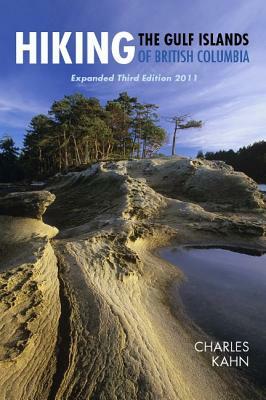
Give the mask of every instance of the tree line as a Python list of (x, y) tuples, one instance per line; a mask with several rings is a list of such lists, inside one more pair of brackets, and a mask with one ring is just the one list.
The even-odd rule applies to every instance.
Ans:
[(236, 151), (231, 149), (227, 151), (222, 150), (215, 152), (207, 152), (204, 154), (203, 152), (199, 152), (197, 156), (199, 158), (204, 158), (208, 160), (220, 160), (232, 166), (236, 170), (243, 172), (252, 178), (259, 183), (266, 183), (266, 141), (260, 141), (246, 147), (243, 147)]
[(124, 92), (119, 94), (118, 98), (109, 101), (103, 107), (97, 98), (88, 98), (79, 93), (67, 96), (60, 100), (54, 101), (47, 115), (40, 114), (33, 117), (26, 132), (21, 153), (15, 146), (13, 139), (5, 136), (0, 143), (0, 181), (5, 182), (28, 178), (29, 179), (41, 179), (48, 176), (100, 160), (139, 158), (149, 157), (162, 146), (166, 139), (166, 131), (159, 126), (158, 105), (142, 103), (135, 97), (131, 97)]

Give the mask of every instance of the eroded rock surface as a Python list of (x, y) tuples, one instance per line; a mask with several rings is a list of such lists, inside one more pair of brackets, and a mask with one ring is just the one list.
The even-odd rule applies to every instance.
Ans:
[(176, 157), (168, 158), (134, 161), (123, 161), (113, 168), (122, 169), (133, 177), (144, 177), (149, 186), (166, 196), (176, 198), (183, 196), (190, 200), (202, 203), (207, 202), (233, 209), (247, 208), (251, 209), (264, 207), (263, 197), (254, 181), (243, 173), (234, 171), (233, 168), (220, 161), (194, 160)]
[(55, 196), (47, 191), (35, 191), (33, 192), (22, 192), (10, 193), (0, 198), (0, 215), (6, 215), (22, 217), (34, 218), (41, 219), (48, 206), (55, 200)]
[(0, 244), (0, 253), (1, 257), (0, 270), (0, 385), (1, 399), (9, 400), (48, 399), (50, 389), (56, 367), (56, 346), (60, 311), (59, 288), (57, 273), (57, 261), (49, 239), (58, 232), (40, 221), (26, 218), (15, 218), (7, 216), (0, 216), (1, 237)]
[[(56, 177), (49, 188), (53, 195), (43, 192), (46, 199), (56, 199), (48, 208), (44, 218), (47, 225), (35, 219), (0, 216), (0, 223), (3, 236), (0, 242), (1, 268), (0, 272), (1, 308), (3, 315), (0, 328), (0, 392), (5, 400), (95, 400), (99, 399), (118, 400), (210, 400), (223, 400), (262, 399), (264, 395), (242, 384), (232, 372), (223, 371), (218, 375), (204, 357), (195, 357), (194, 344), (198, 334), (184, 318), (182, 307), (178, 304), (174, 316), (169, 307), (167, 289), (171, 282), (182, 279), (181, 272), (156, 257), (151, 251), (173, 240), (180, 244), (214, 244), (249, 247), (265, 250), (265, 218), (264, 205), (255, 183), (244, 175), (223, 164), (175, 158), (153, 160), (98, 163), (85, 171)], [(60, 233), (55, 237), (57, 230), (48, 225), (56, 225)]]

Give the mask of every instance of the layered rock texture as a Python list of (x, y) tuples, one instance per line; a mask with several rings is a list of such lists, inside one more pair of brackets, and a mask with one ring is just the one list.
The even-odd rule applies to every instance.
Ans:
[[(258, 399), (265, 395), (239, 381), (232, 371), (222, 371), (218, 375), (203, 356), (195, 355), (194, 344), (200, 334), (185, 316), (181, 305), (177, 305), (174, 314), (169, 302), (168, 287), (173, 280), (182, 280), (182, 274), (178, 269), (160, 260), (155, 253), (155, 249), (172, 241), (177, 245), (190, 244), (242, 246), (265, 250), (265, 212), (263, 198), (252, 180), (222, 163), (177, 158), (97, 163), (85, 171), (56, 177), (43, 192), (11, 194), (0, 199), (1, 242), (0, 299), (1, 314), (0, 337), (0, 392), (3, 399), (26, 400), (52, 399), (61, 400), (91, 399), (160, 400)], [(39, 219), (50, 203), (44, 217), (45, 224)]]
[(0, 211), (1, 215), (15, 216), (32, 218), (41, 219), (48, 206), (55, 200), (55, 196), (47, 191), (35, 191), (33, 192), (20, 192), (10, 193), (0, 198)]
[(258, 190), (255, 182), (244, 174), (233, 170), (233, 168), (220, 161), (194, 160), (176, 157), (169, 159), (155, 159), (143, 161), (139, 163), (135, 161), (125, 163), (129, 174), (135, 177), (145, 177), (148, 184), (155, 190), (169, 197), (177, 198), (184, 195), (187, 199), (201, 203), (212, 203), (217, 206), (238, 210), (246, 208), (254, 208), (263, 207), (263, 196)]
[(52, 247), (49, 241), (58, 231), (35, 219), (0, 216), (1, 233), (0, 250), (1, 257), (0, 276), (0, 391), (0, 398), (13, 400), (22, 399), (48, 399), (50, 388), (56, 367), (56, 348), (58, 329), (58, 322), (60, 314), (59, 286), (57, 272), (57, 261)]

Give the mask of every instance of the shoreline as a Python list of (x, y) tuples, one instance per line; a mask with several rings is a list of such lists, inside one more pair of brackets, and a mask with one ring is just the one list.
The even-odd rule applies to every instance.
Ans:
[[(199, 338), (209, 339), (208, 335), (199, 328), (188, 315), (185, 310), (181, 301), (172, 301), (169, 289), (175, 278), (179, 285), (181, 282), (183, 273), (175, 266), (161, 258), (158, 254), (159, 248), (150, 249), (150, 244), (148, 244), (148, 249), (144, 246), (140, 251), (135, 249), (149, 264), (156, 268), (157, 289), (161, 294), (161, 298), (155, 304), (154, 297), (151, 301), (152, 306), (158, 310), (162, 309), (159, 317), (153, 316), (156, 330), (160, 337), (165, 351), (171, 359), (174, 366), (175, 374), (183, 377), (183, 386), (191, 391), (191, 381), (197, 389), (194, 394), (190, 393), (192, 399), (194, 395), (203, 400), (211, 398), (220, 399), (243, 399), (247, 390), (242, 388), (243, 380), (238, 380), (238, 373), (233, 371), (226, 371), (225, 369), (215, 370), (212, 368), (206, 354), (200, 355), (194, 351), (194, 344)], [(188, 393), (183, 393), (184, 398), (190, 398)]]
[[(28, 368), (18, 369), (14, 375), (16, 382), (23, 382), (10, 400), (23, 399), (24, 389), (43, 400), (49, 399), (46, 395), (40, 396), (45, 383), (48, 395), (53, 387), (55, 400), (96, 399), (101, 395), (113, 399), (195, 400), (243, 400), (249, 398), (241, 381), (234, 379), (231, 372), (217, 371), (210, 366), (206, 358), (195, 354), (193, 340), (201, 335), (195, 328), (179, 303), (171, 306), (169, 295), (169, 285), (176, 279), (180, 282), (182, 274), (177, 268), (158, 257), (160, 247), (175, 244), (234, 244), (241, 247), (254, 246), (261, 250), (266, 248), (263, 210), (258, 211), (247, 209), (245, 213), (224, 212), (222, 208), (211, 212), (195, 202), (186, 201), (183, 194), (181, 200), (175, 190), (181, 185), (172, 183), (176, 172), (178, 181), (195, 167), (192, 180), (196, 172), (207, 179), (211, 171), (221, 176), (221, 167), (208, 162), (206, 167), (200, 163), (178, 158), (171, 160), (151, 160), (98, 164), (83, 172), (56, 178), (47, 189), (51, 192), (34, 192), (12, 196), (12, 201), (24, 208), (23, 198), (30, 200), (22, 211), (40, 218), (49, 204), (44, 220), (47, 225), (35, 219), (1, 216), (0, 221), (5, 229), (4, 239), (8, 242), (9, 273), (5, 278), (8, 284), (2, 288), (5, 295), (10, 282), (18, 283), (17, 272), (25, 262), (34, 273), (40, 269), (45, 272), (45, 267), (52, 258), (52, 284), (42, 275), (29, 286), (18, 286), (18, 291), (26, 300), (32, 292), (39, 298), (39, 305), (30, 304), (28, 313), (36, 313), (35, 332), (30, 322), (26, 324), (30, 333), (19, 356), (24, 366), (30, 349), (35, 349)], [(225, 170), (224, 181), (239, 179), (243, 187), (240, 194), (242, 206), (262, 205), (261, 198), (252, 182), (240, 174)], [(64, 370), (60, 370), (58, 354), (62, 326), (67, 320), (69, 340), (64, 359)], [(50, 347), (49, 378), (37, 352), (35, 334), (44, 348)], [(40, 332), (46, 332), (41, 309), (47, 307), (46, 300), (50, 306), (48, 319), (52, 323), (53, 337)], [(10, 320), (10, 315), (21, 315), (20, 303), (14, 302), (6, 311), (6, 321)], [(69, 313), (65, 308), (59, 293), (59, 281), (69, 304)], [(13, 210), (7, 197), (5, 201), (6, 213), (19, 211), (17, 205)], [(216, 193), (206, 192), (214, 205), (219, 199)], [(0, 369), (9, 364), (12, 372), (12, 361), (0, 362)], [(31, 379), (32, 371), (37, 368), (36, 383)], [(23, 254), (15, 254), (14, 249), (23, 246)], [(0, 382), (0, 389), (6, 390), (5, 377)], [(4, 327), (5, 336), (10, 334), (7, 321)], [(48, 247), (48, 257), (42, 258), (43, 251)], [(21, 345), (13, 340), (13, 347)], [(232, 207), (239, 199), (233, 198)], [(17, 316), (14, 323), (20, 323)], [(54, 224), (59, 229), (51, 228)]]
[[(227, 364), (224, 367), (214, 368), (211, 361), (212, 354), (208, 351), (201, 353), (195, 352), (196, 357), (204, 357), (207, 363), (209, 368), (213, 368), (224, 381), (228, 381), (229, 385), (233, 390), (232, 395), (237, 394), (244, 399), (250, 398), (263, 399), (265, 395), (266, 391), (265, 385), (259, 384), (256, 380), (256, 376), (244, 370), (238, 370), (232, 366), (229, 369)], [(174, 317), (186, 327), (187, 327), (193, 345), (198, 341), (209, 343), (212, 342), (224, 343), (225, 340), (213, 335), (209, 335), (203, 328), (199, 326), (193, 317), (186, 308), (180, 293), (180, 285), (186, 285), (186, 281), (170, 282), (167, 292), (168, 304)], [(154, 252), (155, 256), (164, 263), (165, 259), (161, 256), (161, 252), (163, 249), (194, 248), (198, 249), (215, 248), (229, 249), (232, 250), (232, 246), (225, 246), (225, 240), (221, 246), (216, 242), (215, 244), (204, 246), (204, 239), (199, 246), (189, 243), (183, 244), (179, 244), (175, 240), (170, 242), (170, 245), (155, 249)], [(181, 270), (176, 263), (172, 264), (167, 259), (166, 263), (172, 265), (182, 273), (180, 274), (185, 274), (184, 269)], [(257, 248), (254, 245), (252, 249)], [(250, 246), (248, 250), (252, 250)], [(237, 247), (233, 246), (234, 250)], [(174, 293), (172, 291), (174, 287)]]

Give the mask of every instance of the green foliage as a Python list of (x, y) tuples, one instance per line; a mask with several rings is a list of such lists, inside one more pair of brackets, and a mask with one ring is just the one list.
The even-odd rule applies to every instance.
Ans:
[(3, 182), (17, 181), (22, 179), (23, 175), (22, 170), (19, 164), (18, 157), (18, 148), (15, 147), (15, 144), (12, 138), (8, 136), (4, 136), (0, 141), (0, 181)]
[(204, 154), (202, 150), (201, 150), (199, 151), (198, 152), (196, 158), (200, 159), (204, 159)]
[(232, 166), (237, 170), (245, 173), (259, 183), (266, 183), (266, 141), (260, 141), (246, 147), (242, 147), (236, 152), (231, 149), (227, 151), (209, 152), (205, 153), (205, 158), (209, 160), (219, 160), (223, 161)]
[(119, 94), (118, 98), (107, 102), (105, 106), (101, 105), (97, 98), (88, 98), (78, 93), (63, 98), (53, 103), (47, 115), (38, 115), (33, 117), (24, 138), (24, 145), (20, 158), (20, 163), (25, 171), (25, 175), (31, 179), (40, 179), (64, 171), (82, 166), (99, 160), (118, 159), (123, 159), (135, 157), (149, 157), (164, 143), (166, 136), (166, 132), (158, 126), (157, 106), (153, 104), (141, 104), (135, 97), (131, 97), (125, 92)]
[(174, 124), (174, 130), (172, 144), (172, 155), (175, 155), (176, 139), (178, 129), (180, 131), (193, 128), (200, 128), (203, 126), (203, 122), (200, 120), (196, 120), (190, 119), (190, 115), (186, 114), (182, 115), (176, 115), (170, 118), (168, 118), (168, 121)]

